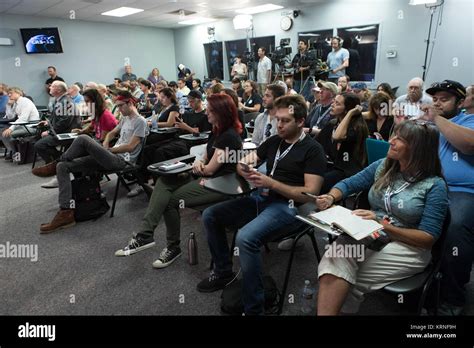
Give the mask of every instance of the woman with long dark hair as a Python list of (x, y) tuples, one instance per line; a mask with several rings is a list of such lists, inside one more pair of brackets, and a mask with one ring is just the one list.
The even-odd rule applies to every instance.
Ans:
[(244, 84), (244, 91), (242, 101), (239, 105), (239, 109), (243, 111), (244, 113), (263, 112), (263, 102), (262, 98), (258, 92), (258, 85), (255, 81), (247, 80)]
[(167, 246), (160, 254), (159, 258), (153, 263), (153, 267), (162, 268), (167, 267), (181, 255), (180, 242), (180, 210), (184, 207), (192, 207), (221, 201), (225, 199), (224, 195), (205, 189), (202, 185), (203, 178), (221, 176), (236, 171), (236, 163), (230, 163), (229, 159), (240, 157), (235, 155), (242, 147), (242, 142), (239, 134), (242, 130), (242, 126), (239, 121), (235, 104), (229, 96), (217, 94), (208, 97), (207, 118), (212, 127), (212, 131), (207, 144), (206, 151), (203, 158), (194, 162), (193, 167), (193, 174), (198, 177), (194, 179), (191, 175), (179, 176), (162, 176), (156, 183), (145, 215), (139, 228), (139, 232), (134, 236), (126, 247), (116, 252), (115, 256), (127, 256), (148, 248), (154, 246), (154, 231), (163, 216), (166, 227)]
[(366, 161), (365, 140), (368, 136), (369, 132), (361, 113), (360, 100), (355, 94), (349, 93), (336, 96), (331, 107), (330, 115), (333, 119), (323, 128), (317, 138), (323, 147), (328, 158), (329, 162), (334, 164), (328, 166), (323, 187), (321, 191), (323, 193), (328, 192), (331, 187), (341, 180), (355, 174), (364, 168)]
[(392, 103), (389, 95), (384, 92), (377, 92), (369, 98), (369, 108), (367, 112), (363, 113), (365, 119), (369, 130), (369, 137), (378, 139), (388, 141), (394, 122), (392, 114), (391, 116)]
[(92, 119), (88, 126), (82, 129), (73, 129), (72, 132), (79, 134), (93, 134), (98, 141), (103, 141), (108, 132), (112, 131), (117, 126), (118, 122), (114, 115), (106, 108), (106, 104), (104, 98), (97, 89), (88, 89), (83, 92), (84, 100), (88, 110), (90, 112)]
[[(368, 195), (370, 210), (356, 210), (352, 213), (367, 220), (375, 220), (384, 226), (381, 233), (385, 246), (375, 248), (371, 245), (363, 246), (363, 254), (355, 255), (336, 255), (326, 252), (319, 265), (318, 271), (319, 281), (318, 306), (318, 315), (337, 315), (341, 311), (347, 313), (356, 312), (364, 294), (423, 271), (430, 261), (432, 246), (440, 236), (448, 205), (447, 186), (442, 176), (442, 170), (438, 153), (439, 133), (436, 128), (427, 124), (414, 121), (405, 121), (395, 127), (394, 134), (390, 140), (390, 147), (386, 158), (375, 162), (361, 172), (340, 182), (325, 195), (319, 196), (316, 201), (318, 208), (323, 210), (351, 194), (365, 190), (370, 190)], [(341, 235), (335, 242), (341, 250), (362, 245), (347, 235)]]

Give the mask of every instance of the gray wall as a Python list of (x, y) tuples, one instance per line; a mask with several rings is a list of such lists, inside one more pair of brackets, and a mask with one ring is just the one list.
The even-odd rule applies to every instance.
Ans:
[[(402, 93), (409, 79), (415, 76), (421, 76), (426, 46), (425, 41), (427, 36), (430, 17), (430, 11), (423, 6), (408, 6), (409, 0), (335, 0), (328, 3), (315, 5), (305, 8), (300, 8), (303, 12), (295, 19), (293, 28), (287, 32), (282, 31), (279, 26), (282, 10), (254, 16), (254, 36), (275, 35), (277, 45), (281, 38), (291, 37), (294, 54), (296, 50), (298, 32), (379, 23), (380, 27), (378, 52), (375, 83), (388, 82), (393, 86), (401, 86)], [(474, 6), (472, 0), (445, 0), (442, 25), (438, 29), (437, 37), (430, 69), (426, 79), (428, 83), (448, 78), (460, 81), (465, 84), (474, 82), (474, 70), (471, 63), (474, 61), (473, 28)], [(192, 67), (199, 78), (207, 74), (202, 43), (208, 42), (207, 30), (208, 24), (175, 30), (175, 44), (176, 60)], [(246, 38), (246, 32), (242, 30), (234, 30), (231, 20), (214, 23), (216, 31), (216, 40), (221, 41)], [(385, 57), (385, 52), (394, 46), (398, 52), (397, 58), (389, 59)], [(432, 35), (434, 34), (438, 10), (434, 15)], [(229, 71), (225, 66), (226, 79)], [(457, 62), (457, 66), (452, 66)]]
[[(46, 71), (47, 66), (52, 65), (57, 67), (59, 76), (63, 77), (67, 83), (94, 81), (107, 84), (113, 83), (113, 78), (122, 75), (125, 59), (129, 58), (134, 72), (137, 76), (146, 78), (153, 67), (158, 67), (165, 78), (175, 78), (176, 73), (174, 46), (174, 35), (172, 30), (143, 27), (57, 19), (25, 16), (0, 15), (0, 37), (9, 37), (15, 41), (15, 46), (0, 46), (0, 81), (10, 85), (22, 87), (28, 94), (32, 96), (37, 104), (46, 104), (47, 96), (44, 92), (44, 82), (48, 77)], [(36, 27), (59, 27), (63, 46), (64, 54), (47, 54), (27, 55), (22, 44), (19, 28), (33, 28)], [(14, 65), (20, 57), (20, 67)]]

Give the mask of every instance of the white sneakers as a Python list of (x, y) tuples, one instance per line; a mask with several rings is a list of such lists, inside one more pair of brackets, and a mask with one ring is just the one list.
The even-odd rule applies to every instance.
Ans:
[[(42, 188), (49, 189), (58, 188), (59, 186), (57, 178), (57, 176), (54, 176), (50, 181), (41, 185)], [(70, 179), (71, 181), (74, 180), (74, 176), (71, 172), (70, 174)]]
[(144, 192), (144, 188), (142, 186), (138, 185), (135, 188), (130, 191), (127, 195), (128, 198), (132, 198), (139, 195)]
[(54, 188), (58, 188), (58, 181), (56, 176), (54, 176), (50, 181), (41, 185), (42, 188), (50, 189)]

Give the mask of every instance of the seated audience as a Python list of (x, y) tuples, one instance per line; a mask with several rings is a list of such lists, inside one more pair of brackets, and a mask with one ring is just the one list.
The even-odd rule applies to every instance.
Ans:
[(181, 255), (180, 240), (180, 214), (181, 202), (185, 202), (186, 208), (220, 201), (226, 199), (224, 195), (205, 189), (201, 184), (204, 177), (216, 177), (234, 172), (236, 165), (227, 161), (231, 151), (241, 150), (242, 144), (239, 133), (243, 130), (237, 117), (237, 109), (231, 98), (226, 95), (211, 95), (208, 99), (207, 118), (214, 128), (207, 144), (206, 152), (202, 160), (196, 160), (193, 165), (193, 173), (199, 177), (195, 180), (189, 175), (167, 176), (160, 177), (156, 183), (145, 215), (139, 228), (139, 232), (134, 235), (126, 247), (117, 251), (115, 256), (127, 256), (154, 246), (154, 231), (163, 216), (166, 227), (166, 236), (167, 242), (159, 257), (152, 265), (156, 268), (163, 268), (168, 266)]
[(119, 78), (114, 78), (114, 84), (117, 89), (121, 88), (121, 86), (122, 80)]
[[(354, 214), (368, 220), (375, 220), (384, 226), (383, 233), (389, 242), (380, 251), (364, 246), (362, 255), (332, 255), (327, 250), (318, 267), (319, 286), (317, 310), (318, 315), (336, 315), (340, 313), (352, 313), (357, 311), (365, 293), (376, 290), (396, 281), (406, 278), (423, 271), (431, 259), (431, 248), (440, 235), (448, 205), (447, 188), (443, 176), (437, 151), (439, 134), (434, 127), (412, 121), (406, 121), (397, 126), (391, 139), (387, 158), (376, 161), (359, 173), (338, 183), (325, 195), (319, 196), (316, 200), (317, 207), (322, 211), (351, 194), (370, 189), (369, 194), (370, 210), (355, 209)], [(347, 235), (341, 235), (333, 242), (340, 246), (348, 246), (355, 247), (360, 243)]]
[(140, 98), (143, 94), (143, 92), (140, 87), (139, 81), (137, 80), (131, 80), (130, 82), (129, 80), (130, 91), (135, 99), (140, 99)]
[(114, 106), (113, 102), (111, 98), (108, 94), (108, 87), (103, 84), (98, 84), (98, 88), (97, 89), (100, 94), (104, 100), (105, 104), (107, 110), (112, 111)]
[(137, 76), (136, 75), (132, 73), (132, 69), (131, 65), (126, 65), (124, 69), (125, 69), (125, 73), (122, 75), (122, 79), (121, 80), (125, 82), (126, 81), (133, 81), (137, 80)]
[(321, 192), (325, 193), (338, 182), (343, 179), (351, 176), (363, 169), (366, 163), (365, 139), (368, 137), (368, 129), (361, 112), (360, 99), (354, 94), (350, 93), (336, 96), (332, 105), (330, 113), (333, 118), (320, 132), (317, 139), (323, 147), (328, 158), (333, 164), (329, 166), (324, 178), (324, 184)]
[[(59, 186), (59, 211), (50, 223), (42, 224), (40, 228), (41, 233), (50, 233), (58, 229), (70, 227), (75, 224), (74, 211), (74, 205), (71, 205), (72, 198), (72, 188), (70, 178), (70, 173), (88, 173), (96, 171), (113, 170), (120, 170), (126, 167), (127, 162), (132, 163), (136, 162), (142, 147), (143, 140), (146, 135), (146, 120), (139, 115), (135, 106), (137, 101), (129, 92), (121, 91), (118, 94), (117, 103), (121, 109), (123, 116), (118, 126), (108, 133), (102, 145), (86, 135), (81, 135), (76, 138), (66, 152), (56, 161), (37, 169), (33, 174), (43, 177), (57, 175)], [(120, 134), (119, 139), (113, 147), (109, 147), (110, 141)]]
[(277, 133), (277, 120), (275, 116), (277, 111), (274, 105), (274, 101), (278, 98), (285, 95), (285, 92), (283, 87), (275, 84), (271, 84), (266, 86), (265, 92), (263, 98), (263, 105), (265, 109), (264, 113), (259, 114), (255, 120), (254, 129), (252, 136), (252, 142), (258, 146), (266, 140)]
[(422, 115), (420, 110), (422, 104), (432, 104), (432, 100), (430, 96), (423, 91), (423, 81), (420, 77), (416, 77), (409, 81), (407, 88), (407, 94), (402, 95), (395, 100), (395, 105), (407, 118), (418, 117)]
[(88, 82), (87, 82), (83, 89), (83, 91), (87, 90), (88, 89), (98, 89), (98, 84), (96, 82), (90, 81)]
[(74, 103), (75, 104), (80, 104), (84, 103), (84, 99), (82, 95), (80, 93), (80, 88), (76, 84), (72, 84), (74, 85), (69, 86), (68, 91), (68, 95), (72, 100)]
[(297, 91), (293, 89), (293, 79), (291, 78), (286, 78), (284, 83), (286, 84), (287, 88), (287, 89), (286, 95), (297, 95), (298, 93), (299, 92), (295, 92)]
[[(238, 109), (238, 118), (240, 123), (242, 127), (242, 131), (240, 135), (242, 140), (246, 139), (248, 135), (247, 133), (247, 129), (245, 127), (244, 117), (244, 113), (240, 110)], [(238, 97), (236, 92), (232, 89), (228, 88), (224, 88), (220, 93), (221, 94), (225, 94), (231, 97), (237, 108), (238, 108), (239, 105)]]
[(465, 108), (465, 113), (468, 115), (473, 115), (474, 113), (474, 85), (471, 85), (466, 88), (466, 97), (463, 106), (464, 110)]
[(332, 117), (331, 112), (331, 106), (338, 92), (337, 85), (331, 82), (323, 81), (319, 80), (316, 87), (320, 89), (319, 98), (319, 102), (309, 113), (305, 123), (305, 132), (309, 134), (314, 136), (318, 136), (322, 129), (328, 124)]
[(242, 85), (241, 81), (238, 77), (234, 77), (232, 80), (232, 88), (237, 94), (240, 102), (241, 101), (242, 101), (244, 90), (242, 87)]
[(193, 90), (197, 90), (198, 91), (202, 94), (206, 93), (205, 92), (201, 85), (201, 80), (197, 78), (195, 79), (193, 79), (192, 84)]
[(371, 96), (369, 100), (369, 108), (368, 112), (362, 113), (365, 119), (368, 127), (369, 133), (369, 137), (378, 139), (388, 141), (391, 132), (393, 127), (393, 116), (390, 114), (392, 106), (390, 96), (384, 92), (378, 92)]
[[(59, 140), (56, 138), (56, 134), (64, 133), (68, 133), (75, 128), (80, 128), (81, 122), (79, 112), (71, 99), (67, 94), (67, 85), (61, 81), (55, 81), (51, 84), (50, 93), (54, 99), (54, 103), (52, 106), (52, 110), (51, 114), (46, 121), (41, 121), (38, 127), (44, 127), (48, 126), (50, 130), (41, 132), (41, 139), (36, 142), (34, 146), (35, 150), (40, 157), (48, 164), (58, 159), (61, 154), (57, 148), (60, 144)], [(34, 168), (33, 171), (40, 170), (40, 168)]]
[(350, 79), (348, 75), (345, 75), (340, 77), (339, 76), (337, 85), (338, 87), (338, 94), (347, 93), (353, 92), (352, 91), (350, 84)]
[(352, 93), (353, 93), (359, 97), (361, 103), (362, 109), (364, 112), (368, 111), (368, 100), (370, 99), (371, 93), (368, 88), (365, 82), (357, 82), (352, 85)]
[(377, 92), (384, 92), (389, 95), (390, 99), (392, 102), (396, 100), (395, 94), (390, 84), (384, 82), (384, 83), (379, 84), (377, 87)]
[(6, 84), (0, 83), (0, 117), (4, 117), (4, 116), (6, 112), (6, 106), (8, 102), (9, 98), (7, 94), (8, 88), (8, 87)]
[(141, 115), (147, 116), (151, 115), (153, 107), (156, 101), (156, 97), (153, 91), (153, 85), (150, 81), (146, 80), (140, 80), (139, 85), (140, 83), (140, 88), (143, 93), (139, 99), (138, 110)]
[[(11, 109), (13, 114), (17, 117), (16, 122), (29, 122), (40, 121), (39, 113), (35, 105), (30, 99), (23, 97), (21, 89), (16, 87), (12, 87), (8, 89), (8, 96), (13, 103)], [(9, 152), (14, 153), (18, 151), (15, 143), (15, 140), (19, 138), (36, 134), (36, 129), (28, 126), (28, 131), (24, 126), (16, 125), (11, 125), (0, 133), (0, 140), (2, 141)]]
[(263, 112), (262, 102), (262, 98), (258, 93), (258, 86), (256, 82), (251, 80), (247, 80), (244, 84), (244, 92), (243, 96), (242, 101), (239, 105), (239, 109), (245, 113), (258, 112)]
[[(307, 113), (306, 102), (302, 96), (282, 96), (274, 102), (278, 124), (278, 134), (266, 140), (257, 150), (252, 152), (242, 160), (250, 166), (248, 171), (241, 166), (237, 166), (238, 173), (259, 189), (250, 196), (231, 200), (211, 206), (204, 211), (202, 219), (214, 265), (209, 277), (201, 281), (197, 286), (199, 292), (212, 292), (222, 289), (235, 279), (226, 234), (226, 227), (234, 226), (239, 228), (236, 238), (236, 246), (239, 250), (240, 262), (243, 277), (242, 298), (245, 314), (250, 315), (264, 315), (264, 288), (262, 280), (262, 261), (261, 248), (266, 240), (283, 227), (296, 223), (297, 206), (311, 200), (304, 192), (318, 194), (322, 184), (326, 163), (323, 150), (319, 144), (303, 132), (304, 119)], [(267, 175), (254, 170), (251, 166), (266, 161)]]
[(92, 118), (91, 123), (83, 129), (76, 128), (71, 131), (78, 134), (86, 134), (93, 135), (98, 142), (102, 143), (105, 139), (106, 135), (117, 126), (118, 122), (112, 113), (106, 108), (105, 101), (101, 94), (96, 89), (89, 89), (84, 92), (83, 96), (88, 110)]
[[(435, 124), (440, 132), (439, 154), (444, 176), (448, 185), (451, 216), (451, 223), (448, 229), (446, 240), (446, 247), (441, 268), (442, 273), (441, 284), (441, 305), (438, 313), (442, 315), (460, 315), (466, 303), (466, 285), (470, 280), (471, 269), (474, 258), (474, 220), (470, 214), (474, 205), (474, 117), (464, 114), (461, 109), (466, 97), (466, 90), (458, 81), (445, 80), (441, 82), (432, 84), (426, 91), (432, 98), (433, 105), (424, 105), (420, 108), (424, 114), (423, 118)], [(421, 148), (416, 150), (423, 154)]]

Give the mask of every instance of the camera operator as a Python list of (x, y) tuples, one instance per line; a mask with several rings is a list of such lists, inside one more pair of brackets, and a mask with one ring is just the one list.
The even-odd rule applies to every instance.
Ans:
[(308, 55), (308, 42), (304, 39), (300, 39), (298, 44), (298, 48), (299, 52), (295, 55), (292, 61), (292, 65), (295, 69), (294, 76), (294, 90), (300, 94), (308, 101), (312, 98), (311, 91), (314, 86), (312, 79), (307, 79), (310, 75), (311, 62)]

